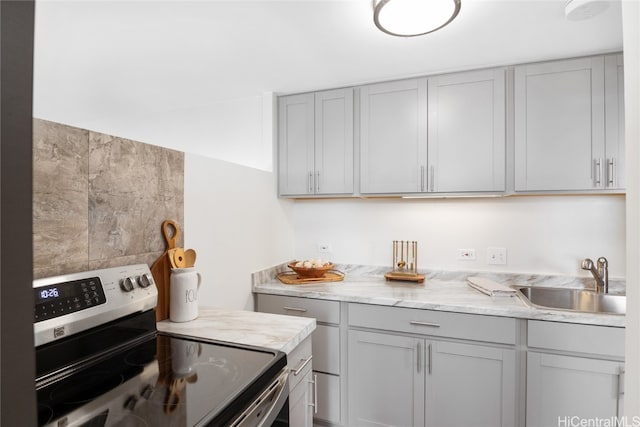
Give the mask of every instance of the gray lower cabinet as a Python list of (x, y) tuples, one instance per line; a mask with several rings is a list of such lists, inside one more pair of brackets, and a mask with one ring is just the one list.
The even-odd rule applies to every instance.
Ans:
[(299, 384), (290, 391), (289, 398), (289, 408), (290, 426), (311, 427), (313, 424), (314, 402), (313, 389), (314, 381), (312, 371), (309, 369), (303, 377)]
[[(291, 425), (370, 426), (475, 426), (508, 427), (525, 425), (529, 427), (572, 424), (577, 419), (607, 419), (623, 415), (624, 363), (624, 328), (519, 319), (502, 317), (342, 302), (289, 296), (256, 294), (257, 311), (317, 318), (317, 328), (312, 337), (289, 354), (289, 367), (300, 374), (291, 376), (290, 401)], [(313, 363), (305, 363), (311, 350)]]
[(338, 424), (342, 422), (341, 366), (340, 317), (340, 302), (315, 299), (276, 295), (256, 294), (256, 311), (271, 313), (315, 318), (317, 323), (316, 329), (312, 335), (313, 374), (314, 419), (325, 423)]
[(607, 419), (623, 416), (624, 356), (624, 328), (620, 328), (536, 321), (528, 321), (527, 386), (526, 421), (528, 427), (556, 425), (569, 425), (572, 419)]
[(349, 391), (349, 426), (356, 426), (485, 426), (515, 426), (515, 350), (478, 345), (410, 337), (386, 333), (350, 330), (348, 375)]
[(349, 334), (348, 357), (348, 376), (349, 426), (424, 426), (424, 386), (425, 382), (423, 357), (420, 350), (424, 340), (409, 337), (380, 333), (351, 330)]
[(481, 345), (431, 340), (427, 340), (426, 399), (426, 426), (448, 427), (461, 426), (517, 426), (514, 409), (516, 406), (515, 368), (516, 350)]
[[(504, 346), (499, 343), (515, 344), (516, 321), (512, 319), (390, 307), (349, 304), (348, 377), (349, 426), (512, 426), (517, 425), (516, 351), (513, 345)], [(496, 345), (478, 343), (478, 339), (496, 339)], [(452, 338), (466, 338), (473, 341), (453, 341)]]
[(290, 424), (302, 427), (312, 427), (313, 423), (313, 417), (316, 405), (315, 382), (314, 376), (312, 370), (312, 343), (311, 338), (306, 338), (303, 342), (298, 345), (287, 357), (288, 366), (290, 374), (289, 379), (289, 410)]

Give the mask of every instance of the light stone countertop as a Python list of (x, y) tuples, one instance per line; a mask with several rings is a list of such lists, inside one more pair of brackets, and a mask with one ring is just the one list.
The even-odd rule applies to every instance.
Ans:
[(199, 307), (199, 317), (189, 322), (174, 322), (166, 320), (157, 323), (157, 331), (173, 334), (254, 346), (282, 351), (288, 354), (316, 329), (316, 319), (246, 311), (221, 309), (208, 307)]
[[(252, 274), (253, 293), (291, 296), (381, 305), (487, 315), (619, 327), (625, 327), (625, 315), (594, 314), (528, 307), (518, 296), (502, 296), (490, 297), (468, 286), (466, 280), (467, 276), (478, 276), (487, 277), (507, 285), (545, 286), (579, 288), (590, 287), (590, 279), (566, 276), (542, 276), (477, 272), (423, 272), (427, 278), (423, 284), (403, 282), (385, 281), (384, 274), (390, 268), (347, 265), (337, 265), (336, 269), (345, 273), (345, 281), (294, 285), (285, 285), (277, 279), (277, 272), (287, 271), (286, 265), (281, 265)], [(613, 293), (624, 292), (624, 282), (612, 281), (610, 285)]]

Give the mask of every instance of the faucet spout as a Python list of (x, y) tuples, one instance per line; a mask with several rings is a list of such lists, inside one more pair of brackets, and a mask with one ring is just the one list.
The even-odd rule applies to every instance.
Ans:
[(585, 270), (590, 271), (596, 283), (596, 293), (608, 293), (608, 262), (605, 257), (600, 257), (597, 261), (597, 268), (593, 261), (589, 258), (585, 258), (581, 263), (581, 268)]

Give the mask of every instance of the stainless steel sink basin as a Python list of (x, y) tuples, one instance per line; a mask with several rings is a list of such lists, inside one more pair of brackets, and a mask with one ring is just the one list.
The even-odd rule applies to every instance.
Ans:
[(540, 308), (548, 308), (573, 311), (593, 313), (626, 314), (626, 296), (620, 295), (597, 293), (592, 291), (575, 289), (535, 287), (521, 286), (523, 287), (515, 287), (523, 301), (529, 305)]

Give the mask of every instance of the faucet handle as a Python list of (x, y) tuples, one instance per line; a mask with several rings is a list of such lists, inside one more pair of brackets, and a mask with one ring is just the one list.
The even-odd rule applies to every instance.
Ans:
[(593, 262), (590, 258), (586, 258), (582, 260), (581, 264), (581, 268), (585, 270), (591, 270), (593, 267)]
[(598, 268), (599, 268), (606, 267), (604, 268), (608, 267), (608, 261), (605, 257), (601, 257), (597, 259)]

